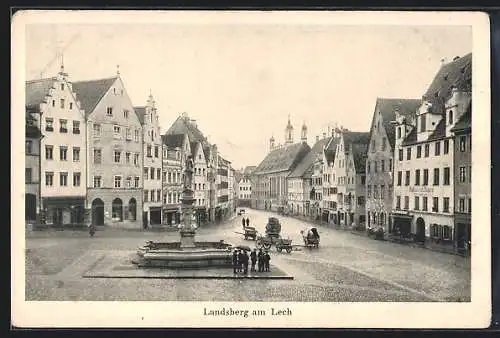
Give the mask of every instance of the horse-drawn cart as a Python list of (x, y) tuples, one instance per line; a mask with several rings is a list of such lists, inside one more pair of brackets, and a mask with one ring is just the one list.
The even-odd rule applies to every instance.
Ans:
[(320, 237), (317, 228), (313, 227), (302, 230), (300, 232), (302, 236), (304, 241), (304, 245), (307, 247), (313, 247), (317, 248), (319, 247)]
[(256, 240), (257, 238), (257, 229), (256, 231), (255, 227), (249, 227), (245, 226), (244, 229), (244, 233), (238, 232), (236, 232), (236, 233), (244, 235), (245, 240), (248, 240), (249, 238), (253, 240)]

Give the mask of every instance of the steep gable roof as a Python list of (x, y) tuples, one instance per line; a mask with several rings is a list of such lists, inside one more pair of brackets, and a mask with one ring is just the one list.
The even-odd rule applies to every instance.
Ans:
[(442, 65), (432, 81), (423, 97), (426, 100), (432, 103), (433, 107), (433, 111), (440, 113), (443, 112), (444, 106), (451, 93), (453, 87), (455, 87), (461, 91), (472, 91), (472, 53), (469, 53), (446, 64)]
[(368, 132), (361, 132), (345, 131), (344, 133), (343, 131), (344, 144), (369, 144), (370, 140), (370, 133)]
[(243, 173), (245, 175), (250, 175), (254, 172), (257, 167), (258, 166), (248, 166), (244, 168)]
[(185, 135), (186, 134), (165, 134), (163, 140), (164, 144), (168, 146), (166, 147), (173, 148), (182, 148), (184, 143)]
[(146, 112), (146, 107), (144, 106), (136, 106), (138, 107), (134, 107), (134, 109), (138, 117), (141, 124), (142, 125), (144, 125), (144, 119)]
[(73, 90), (76, 94), (77, 100), (79, 100), (81, 105), (81, 109), (85, 111), (86, 116), (90, 115), (101, 100), (118, 78), (117, 76), (109, 78), (101, 79), (84, 81), (72, 82)]
[(26, 81), (25, 86), (25, 106), (29, 108), (37, 108), (41, 103), (45, 102), (45, 98), (49, 93), (49, 91), (53, 86), (56, 80), (57, 79), (54, 77), (42, 79)]
[(307, 153), (311, 148), (305, 143), (296, 143), (280, 148), (271, 151), (257, 167), (253, 173), (254, 174), (264, 174), (284, 171), (293, 170), (297, 164)]
[(319, 156), (323, 157), (322, 156), (323, 149), (330, 139), (331, 138), (323, 138), (316, 142), (313, 146), (307, 153), (304, 157), (297, 165), (293, 171), (292, 171), (288, 177), (293, 178), (303, 177), (307, 170), (311, 168)]
[(382, 117), (382, 125), (387, 135), (391, 148), (394, 148), (395, 140), (395, 127), (390, 123), (396, 119), (396, 110), (401, 115), (408, 118), (415, 115), (418, 108), (421, 104), (421, 99), (410, 99), (388, 98), (377, 98), (374, 112), (372, 120), (372, 124), (370, 134), (370, 139), (374, 128), (375, 114), (380, 113)]
[(341, 138), (337, 137), (330, 137), (330, 138), (324, 150), (324, 152), (326, 159), (327, 163), (331, 163), (335, 160), (336, 150), (338, 144)]
[(357, 173), (365, 173), (366, 162), (368, 147), (370, 139), (370, 132), (355, 132), (347, 131), (343, 133), (344, 145), (351, 145), (355, 168)]
[(209, 145), (205, 137), (201, 131), (190, 121), (188, 117), (179, 116), (170, 127), (165, 134), (174, 134), (187, 133), (190, 140), (199, 142), (203, 145)]

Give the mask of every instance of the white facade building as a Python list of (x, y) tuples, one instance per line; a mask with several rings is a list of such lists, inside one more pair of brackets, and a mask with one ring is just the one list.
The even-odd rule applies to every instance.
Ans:
[(84, 223), (87, 178), (86, 133), (85, 114), (80, 108), (80, 104), (62, 65), (57, 77), (26, 82), (26, 105), (37, 105), (41, 115), (41, 131), (44, 136), (41, 140), (41, 183), (40, 192), (42, 208), (46, 224), (60, 225), (80, 223)]

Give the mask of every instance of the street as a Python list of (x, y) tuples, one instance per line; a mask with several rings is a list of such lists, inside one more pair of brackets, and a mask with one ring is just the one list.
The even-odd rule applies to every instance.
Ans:
[[(198, 301), (315, 301), (338, 302), (452, 301), (470, 301), (470, 260), (466, 258), (372, 239), (345, 231), (318, 227), (321, 238), (319, 249), (304, 248), (300, 231), (311, 224), (285, 216), (277, 216), (282, 224), (282, 236), (292, 238), (292, 244), (298, 246), (290, 253), (278, 253), (275, 248), (271, 248), (271, 263), (293, 276), (294, 280), (190, 279), (114, 279), (82, 278), (83, 274), (94, 265), (98, 259), (97, 251), (128, 251), (133, 252), (147, 240), (177, 240), (178, 234), (174, 232), (130, 231), (114, 229), (101, 230), (91, 239), (86, 231), (43, 231), (26, 234), (26, 300), (56, 300), (89, 301), (116, 300), (133, 301), (137, 300)], [(197, 233), (197, 241), (222, 239), (234, 245), (243, 244), (253, 247), (255, 242), (243, 238), (241, 221), (240, 215), (225, 224), (200, 228)], [(267, 218), (273, 214), (268, 212), (246, 209), (251, 225), (263, 234)]]

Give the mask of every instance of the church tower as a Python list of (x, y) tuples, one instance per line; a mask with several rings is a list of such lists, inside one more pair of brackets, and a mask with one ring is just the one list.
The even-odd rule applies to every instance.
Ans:
[(305, 121), (302, 126), (301, 133), (301, 140), (303, 143), (307, 143), (307, 127), (305, 123)]
[(289, 114), (287, 125), (285, 129), (285, 144), (287, 145), (292, 144), (294, 143), (293, 138), (293, 126), (291, 125), (290, 116)]
[(275, 141), (274, 136), (271, 136), (270, 141), (269, 139), (270, 151), (274, 150), (275, 146)]

